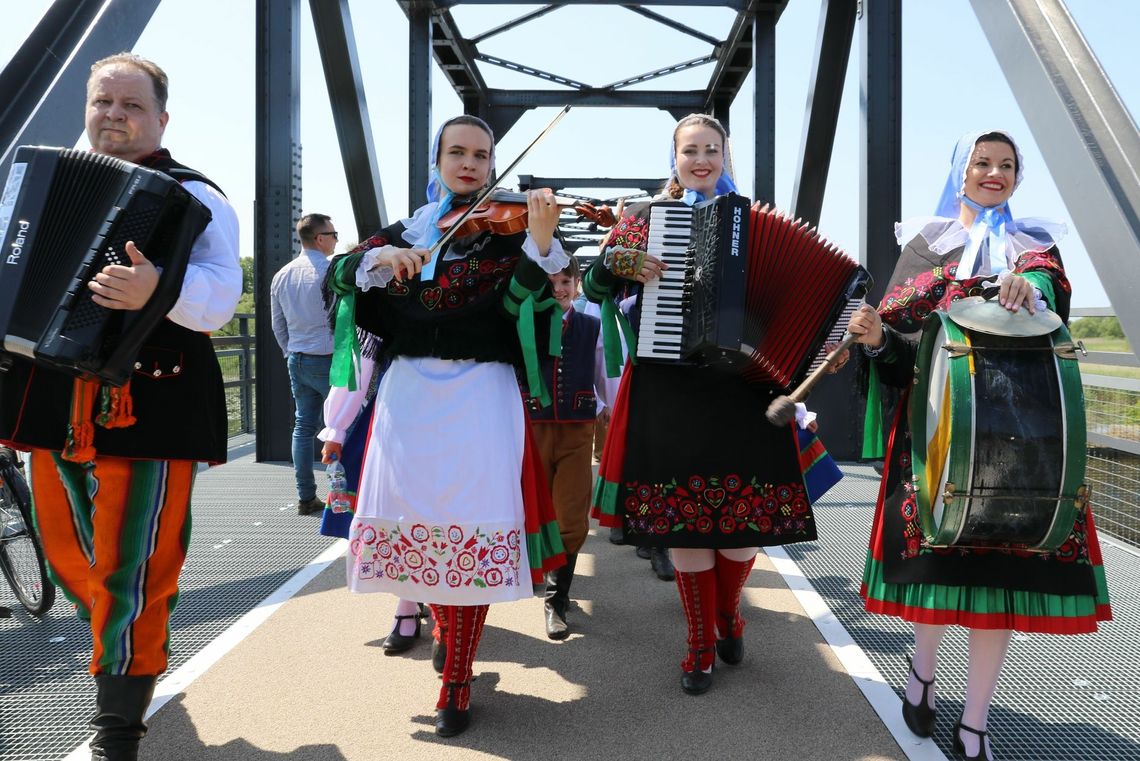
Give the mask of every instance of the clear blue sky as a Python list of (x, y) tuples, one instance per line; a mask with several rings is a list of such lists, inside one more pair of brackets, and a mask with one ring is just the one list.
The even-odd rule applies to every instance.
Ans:
[[(951, 148), (961, 133), (976, 128), (1005, 127), (1017, 135), (1026, 157), (1026, 180), (1012, 200), (1015, 215), (1054, 217), (1070, 223), (1070, 236), (1063, 244), (1077, 306), (1106, 306), (1107, 298), (967, 0), (904, 0), (903, 217), (931, 213), (946, 174)], [(134, 50), (164, 66), (171, 78), (170, 119), (164, 142), (181, 161), (204, 170), (224, 187), (241, 217), (243, 254), (252, 255), (254, 144), (254, 3), (250, 0), (169, 0), (160, 7)], [(708, 45), (618, 8), (565, 8), (481, 44), (482, 51), (593, 84), (603, 84), (709, 53)], [(520, 173), (553, 176), (664, 176), (672, 121), (666, 113), (647, 109), (579, 109), (572, 112), (518, 169)], [(389, 215), (402, 216), (421, 199), (407, 199), (407, 22), (394, 0), (356, 0), (350, 3)], [(302, 3), (302, 125), (304, 210), (330, 213), (350, 243), (354, 226), (307, 3)], [(777, 28), (777, 203), (790, 204), (820, 9), (819, 0), (791, 0)], [(1140, 16), (1130, 0), (1069, 0), (1068, 7), (1133, 115), (1140, 104), (1140, 75), (1133, 52), (1140, 35)], [(839, 130), (820, 227), (823, 233), (858, 256), (858, 45), (857, 41), (842, 104)], [(751, 189), (752, 77), (748, 78), (731, 112), (738, 185)], [(50, 0), (4, 0), (5, 35), (0, 38), (0, 63), (5, 63), (50, 4)], [(469, 37), (540, 6), (459, 6), (452, 10), (462, 30)], [(727, 9), (656, 8), (715, 37), (723, 38), (735, 14)], [(552, 116), (549, 109), (529, 112), (499, 143), (500, 166), (505, 166)], [(433, 124), (462, 110), (440, 71), (433, 76)], [(648, 89), (703, 88), (712, 69), (708, 65), (642, 85)], [(547, 87), (545, 82), (484, 64), (491, 87)], [(76, 136), (82, 131), (82, 104), (75, 104)]]

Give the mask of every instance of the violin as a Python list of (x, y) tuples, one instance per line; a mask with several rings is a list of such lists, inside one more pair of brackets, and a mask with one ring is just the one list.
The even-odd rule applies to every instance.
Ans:
[[(440, 231), (449, 231), (462, 216), (466, 215), (452, 235), (462, 237), (485, 231), (498, 235), (509, 235), (524, 231), (528, 228), (527, 194), (496, 189), (476, 208), (468, 213), (470, 203), (451, 210), (436, 223)], [(583, 217), (603, 227), (611, 227), (616, 221), (612, 210), (606, 205), (599, 206), (579, 199), (554, 196), (554, 203), (561, 208), (572, 208)]]

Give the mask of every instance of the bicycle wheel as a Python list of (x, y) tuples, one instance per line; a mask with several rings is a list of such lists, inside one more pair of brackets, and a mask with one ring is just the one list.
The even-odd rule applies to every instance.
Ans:
[(31, 615), (40, 616), (46, 613), (54, 603), (56, 589), (48, 578), (42, 548), (34, 531), (31, 513), (30, 493), (23, 475), (6, 452), (0, 452), (0, 569), (19, 601)]

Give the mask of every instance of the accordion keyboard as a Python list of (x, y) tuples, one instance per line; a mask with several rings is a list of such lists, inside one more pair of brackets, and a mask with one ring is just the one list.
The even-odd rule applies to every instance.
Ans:
[(685, 308), (686, 254), (689, 247), (691, 235), (692, 208), (682, 203), (655, 204), (651, 207), (647, 253), (665, 262), (669, 267), (660, 278), (644, 284), (640, 299), (641, 313), (637, 339), (637, 353), (639, 357), (680, 361)]

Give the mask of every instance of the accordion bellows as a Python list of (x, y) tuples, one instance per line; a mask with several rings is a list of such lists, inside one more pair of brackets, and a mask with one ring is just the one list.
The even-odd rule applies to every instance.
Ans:
[(650, 211), (649, 252), (666, 260), (672, 268), (671, 281), (650, 284), (644, 289), (637, 356), (652, 361), (682, 361), (723, 368), (740, 374), (750, 381), (788, 388), (804, 379), (841, 317), (868, 291), (872, 280), (865, 268), (806, 224), (768, 207), (755, 207), (745, 198), (731, 193), (694, 206), (689, 212), (681, 203), (655, 203)]
[(737, 372), (750, 382), (789, 387), (804, 379), (839, 320), (871, 285), (871, 276), (863, 267), (804, 223), (765, 206), (750, 206), (747, 198), (731, 193), (691, 207), (672, 202), (653, 203), (650, 211), (649, 252), (670, 264), (665, 277), (644, 286), (637, 342), (637, 357), (648, 361), (685, 362)]
[(816, 355), (850, 302), (862, 299), (872, 283), (870, 274), (856, 261), (809, 226), (766, 206), (751, 213), (750, 251), (758, 252), (749, 270), (746, 300), (750, 331), (755, 341), (751, 351), (753, 362), (744, 374), (748, 379), (770, 381), (788, 387), (806, 376)]
[[(7, 355), (23, 356), (38, 364), (78, 376), (95, 377), (115, 385), (123, 384), (131, 374), (139, 346), (157, 323), (170, 311), (179, 296), (192, 243), (210, 220), (210, 211), (170, 176), (115, 158), (78, 150), (24, 146), (17, 150), (0, 202), (0, 367)], [(130, 264), (125, 248), (129, 240), (160, 269), (158, 288), (145, 306), (138, 311), (112, 310), (96, 305), (86, 284), (108, 264)]]

